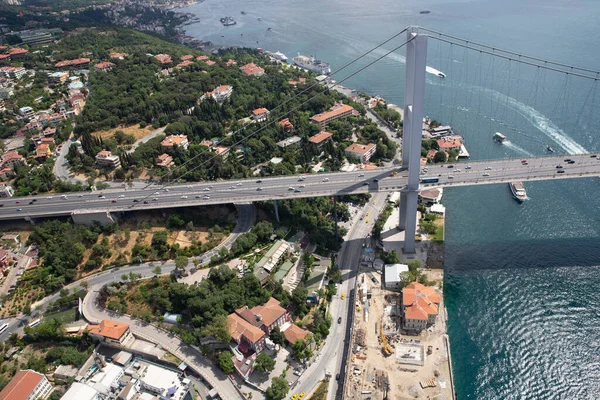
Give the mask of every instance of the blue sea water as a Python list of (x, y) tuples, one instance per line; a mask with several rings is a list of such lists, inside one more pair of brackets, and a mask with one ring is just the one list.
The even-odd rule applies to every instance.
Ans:
[[(600, 399), (600, 178), (525, 183), (530, 200), (520, 204), (511, 199), (506, 184), (446, 190), (443, 201), (447, 208), (445, 298), (447, 303), (456, 390), (460, 399)], [(187, 27), (187, 34), (218, 44), (232, 44), (283, 52), (291, 59), (297, 52), (313, 55), (331, 63), (333, 71), (411, 23), (530, 55), (600, 70), (600, 28), (600, 2), (589, 0), (505, 0), (368, 1), (348, 0), (208, 0), (183, 10), (199, 15), (201, 22)], [(464, 136), (473, 160), (543, 155), (548, 144), (562, 154), (600, 151), (600, 98), (598, 83), (490, 57), (429, 39), (428, 64), (448, 74), (444, 80), (431, 74), (427, 75), (426, 115), (451, 125)], [(401, 50), (343, 84), (384, 98), (402, 106), (405, 69)], [(335, 77), (338, 81), (354, 70), (399, 45), (405, 38), (399, 38)], [(503, 146), (492, 144), (491, 137), (497, 130), (507, 135), (510, 142)], [(231, 15), (238, 23), (232, 27), (222, 27), (218, 18)], [(418, 13), (427, 8), (431, 14)]]

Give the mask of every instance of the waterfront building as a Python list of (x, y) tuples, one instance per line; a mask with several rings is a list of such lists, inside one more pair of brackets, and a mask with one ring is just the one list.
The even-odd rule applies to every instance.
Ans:
[(99, 340), (118, 345), (125, 346), (135, 339), (132, 334), (128, 324), (118, 322), (109, 320), (103, 320), (97, 325), (88, 325), (89, 334), (93, 337)]
[(426, 286), (417, 282), (412, 282), (403, 289), (401, 298), (402, 304), (403, 322), (402, 327), (406, 330), (418, 332), (434, 324), (439, 311), (439, 305), (441, 301), (440, 294), (436, 291), (434, 287)]
[(358, 159), (362, 163), (367, 163), (376, 151), (376, 144), (369, 143), (365, 145), (354, 143), (345, 149), (346, 156), (354, 157)]
[(437, 143), (440, 151), (452, 151), (450, 150), (460, 151), (462, 144), (463, 146), (462, 138), (458, 136), (447, 136), (437, 140)]
[(188, 149), (189, 144), (188, 139), (186, 135), (170, 135), (165, 138), (161, 143), (163, 150), (171, 149), (175, 146), (181, 147), (186, 150)]
[(97, 166), (100, 168), (106, 167), (111, 168), (117, 168), (121, 166), (120, 162), (120, 158), (116, 155), (112, 155), (111, 151), (100, 151), (95, 158)]
[(436, 204), (440, 202), (442, 197), (442, 189), (424, 189), (426, 190), (421, 190), (419, 193), (419, 200), (420, 202), (425, 204), (430, 205)]
[(318, 146), (319, 147), (323, 144), (334, 135), (330, 132), (322, 131), (314, 135), (309, 138), (309, 142), (314, 144)]
[(48, 398), (54, 389), (46, 377), (46, 376), (32, 370), (20, 370), (4, 388), (0, 393), (0, 399), (21, 400), (44, 400)]
[(344, 104), (340, 101), (329, 110), (325, 112), (315, 115), (311, 117), (311, 121), (319, 125), (323, 130), (327, 123), (341, 118), (353, 115), (358, 115), (358, 113), (351, 105)]

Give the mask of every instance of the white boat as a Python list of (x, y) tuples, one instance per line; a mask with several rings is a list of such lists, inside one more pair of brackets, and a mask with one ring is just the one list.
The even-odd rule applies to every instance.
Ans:
[(298, 53), (298, 55), (292, 59), (295, 64), (301, 67), (309, 70), (323, 75), (327, 75), (331, 73), (330, 65), (328, 63), (318, 60), (311, 56), (305, 56)]
[(265, 53), (274, 58), (281, 61), (287, 61), (288, 59), (288, 57), (284, 54), (279, 51), (275, 52), (273, 52), (265, 51)]
[(496, 142), (501, 143), (502, 143), (507, 139), (505, 135), (501, 134), (500, 132), (496, 132), (493, 137)]
[(526, 191), (522, 182), (518, 181), (514, 181), (509, 183), (509, 186), (511, 190), (513, 196), (517, 201), (521, 202), (527, 199), (527, 195)]

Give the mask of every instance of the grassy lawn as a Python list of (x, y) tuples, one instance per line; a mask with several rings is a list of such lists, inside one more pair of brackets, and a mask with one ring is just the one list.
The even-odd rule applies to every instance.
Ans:
[(77, 307), (73, 307), (73, 308), (63, 311), (51, 314), (47, 314), (44, 319), (52, 319), (54, 318), (58, 320), (63, 323), (69, 323), (75, 321), (77, 311)]
[(439, 219), (435, 221), (437, 228), (436, 232), (434, 236), (434, 240), (439, 243), (442, 243), (444, 240), (444, 221), (443, 219)]

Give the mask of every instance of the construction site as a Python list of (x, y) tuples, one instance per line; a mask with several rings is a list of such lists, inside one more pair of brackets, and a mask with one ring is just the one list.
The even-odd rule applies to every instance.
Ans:
[(399, 400), (420, 398), (425, 399), (445, 399), (450, 400), (454, 398), (449, 358), (450, 354), (446, 331), (446, 313), (440, 286), (443, 276), (442, 270), (425, 271), (429, 280), (436, 283), (435, 289), (428, 287), (429, 292), (434, 293), (439, 311), (433, 323), (427, 325), (425, 329), (418, 331), (405, 329), (402, 300), (402, 292), (398, 290), (386, 290), (382, 281), (385, 275), (377, 272), (371, 267), (362, 266), (358, 278), (355, 300), (355, 309), (352, 333), (352, 354), (346, 370), (345, 400)]

